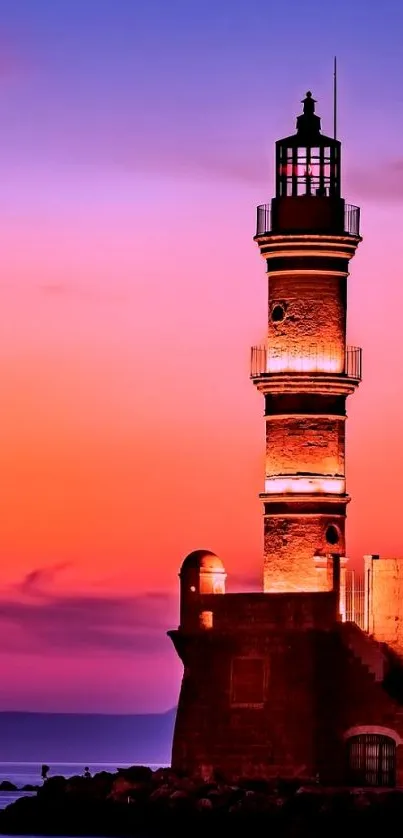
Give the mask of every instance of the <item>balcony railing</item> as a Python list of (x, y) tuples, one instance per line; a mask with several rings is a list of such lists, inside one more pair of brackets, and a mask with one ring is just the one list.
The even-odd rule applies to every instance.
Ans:
[(355, 236), (359, 236), (360, 232), (360, 208), (356, 206), (349, 204), (345, 204), (344, 211), (344, 232)]
[(255, 346), (251, 348), (251, 378), (278, 374), (297, 373), (310, 373), (333, 374), (350, 378), (360, 381), (362, 377), (362, 349), (358, 347), (347, 347), (343, 356), (324, 345), (312, 345), (289, 351), (277, 347)]
[[(344, 208), (344, 226), (343, 233), (351, 235), (358, 236), (360, 228), (360, 207), (345, 203)], [(273, 230), (271, 204), (264, 204), (257, 207), (257, 220), (256, 235), (258, 236), (273, 232), (281, 232)], [(300, 232), (308, 232), (305, 229)]]
[(271, 204), (264, 204), (257, 207), (257, 217), (256, 236), (263, 235), (272, 231), (272, 221)]

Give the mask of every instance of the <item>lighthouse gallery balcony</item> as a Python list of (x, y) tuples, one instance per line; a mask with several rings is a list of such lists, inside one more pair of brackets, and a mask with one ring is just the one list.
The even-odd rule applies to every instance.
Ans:
[[(343, 200), (341, 208), (342, 216), (339, 221), (341, 229), (337, 229), (337, 235), (341, 234), (355, 236), (360, 236), (360, 207), (345, 203)], [(280, 232), (280, 229), (273, 215), (272, 204), (264, 204), (257, 207), (257, 214), (256, 237), (262, 236), (272, 233)], [(309, 197), (310, 207), (321, 205), (322, 212), (326, 207), (330, 199)], [(309, 231), (305, 223), (301, 229), (298, 229), (299, 225), (296, 220), (292, 232), (305, 234)], [(301, 198), (297, 198), (290, 201), (301, 202)], [(291, 233), (291, 226), (287, 231)], [(297, 213), (297, 218), (302, 216)]]
[(334, 375), (360, 381), (362, 377), (362, 349), (358, 347), (346, 347), (344, 358), (333, 352), (325, 346), (320, 344), (307, 347), (296, 348), (290, 351), (267, 346), (255, 346), (251, 348), (251, 365), (250, 376), (253, 380), (279, 374), (296, 373), (301, 373)]

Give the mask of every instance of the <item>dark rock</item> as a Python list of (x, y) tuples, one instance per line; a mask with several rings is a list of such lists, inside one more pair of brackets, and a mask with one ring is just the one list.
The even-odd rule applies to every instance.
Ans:
[(0, 812), (0, 833), (9, 835), (76, 836), (103, 836), (107, 838), (165, 838), (168, 834), (180, 838), (219, 838), (229, 830), (231, 834), (268, 835), (272, 838), (323, 838), (336, 838), (369, 833), (373, 825), (378, 832), (394, 834), (392, 825), (403, 820), (403, 792), (390, 790), (372, 790), (330, 789), (315, 785), (302, 785), (297, 781), (266, 781), (253, 778), (240, 779), (239, 785), (229, 784), (218, 777), (208, 782), (178, 774), (166, 768), (153, 773), (148, 768), (134, 766), (114, 774), (102, 772), (93, 776), (52, 777), (44, 782), (35, 796), (22, 797)]
[(147, 766), (142, 766), (137, 765), (126, 768), (118, 768), (118, 776), (123, 777), (127, 780), (132, 782), (151, 783), (153, 775), (152, 769)]
[(269, 793), (271, 786), (269, 781), (259, 778), (240, 778), (238, 782), (239, 787), (248, 791), (252, 791), (264, 793)]
[(51, 777), (44, 781), (43, 785), (38, 789), (38, 796), (46, 798), (54, 798), (64, 795), (67, 783), (66, 779), (62, 776), (56, 775)]
[(201, 797), (197, 802), (197, 808), (201, 811), (205, 811), (210, 810), (214, 807), (210, 799)]
[(0, 791), (17, 791), (18, 787), (14, 784), (7, 780), (5, 780), (0, 783)]

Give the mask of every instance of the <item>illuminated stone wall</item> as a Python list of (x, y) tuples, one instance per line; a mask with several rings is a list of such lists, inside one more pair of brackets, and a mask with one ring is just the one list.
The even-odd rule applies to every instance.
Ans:
[(297, 628), (324, 630), (328, 630), (334, 625), (337, 597), (330, 588), (332, 584), (332, 561), (326, 561), (329, 580), (329, 591), (319, 594), (310, 592), (275, 595), (271, 596), (263, 592), (228, 594), (224, 596), (200, 595), (199, 606), (201, 613), (211, 612), (213, 616), (213, 626), (216, 631), (227, 633), (232, 632), (235, 624), (238, 632), (243, 631), (247, 633), (252, 625), (258, 626), (263, 631), (277, 631), (280, 625), (284, 631)]
[(266, 422), (266, 476), (302, 472), (327, 475), (344, 475), (345, 431), (345, 421), (341, 418), (288, 416), (290, 417), (271, 417)]
[(318, 668), (316, 633), (328, 635), (336, 617), (336, 598), (331, 593), (317, 596), (300, 594), (289, 597), (272, 597), (262, 594), (227, 594), (223, 596), (200, 596), (201, 613), (213, 612), (212, 627), (203, 626), (189, 634), (176, 631), (169, 634), (184, 665), (184, 674), (178, 708), (173, 745), (173, 767), (207, 777), (217, 767), (228, 776), (293, 776), (302, 769), (307, 776), (315, 776), (315, 732), (318, 709), (314, 689)]
[[(290, 503), (290, 515), (264, 516), (264, 591), (269, 592), (306, 591), (317, 591), (329, 589), (329, 579), (324, 566), (315, 561), (316, 556), (323, 556), (332, 552), (339, 552), (343, 557), (345, 552), (344, 533), (345, 518), (341, 516), (321, 515), (292, 515)], [(340, 538), (336, 545), (331, 545), (327, 542), (326, 535), (329, 526), (336, 527)]]
[(371, 557), (365, 557), (366, 604), (369, 618), (368, 631), (380, 642), (386, 643), (400, 655), (403, 656), (403, 558), (375, 558)]
[(346, 278), (323, 275), (302, 276), (297, 275), (274, 276), (269, 278), (269, 323), (268, 328), (269, 348), (269, 360), (274, 364), (281, 362), (285, 368), (288, 358), (290, 369), (296, 364), (305, 364), (307, 369), (322, 369), (332, 372), (341, 371), (344, 363), (346, 306)]
[[(268, 503), (264, 521), (264, 591), (319, 591), (328, 589), (329, 581), (323, 565), (316, 558), (336, 551), (345, 556), (345, 516), (339, 512), (336, 516), (321, 513), (321, 498), (328, 493), (340, 497), (343, 513), (345, 505), (345, 417), (325, 413), (319, 400), (316, 415), (314, 396), (306, 410), (306, 401), (298, 405), (298, 396), (290, 413), (269, 414), (266, 418), (266, 471), (265, 492), (269, 495), (281, 494), (285, 500), (291, 493), (295, 499), (281, 513), (273, 514)], [(306, 254), (303, 268), (312, 274), (293, 273), (269, 275), (268, 372), (341, 372), (344, 368), (346, 311), (346, 276), (315, 273), (315, 260)], [(297, 494), (309, 495), (316, 504), (308, 514), (298, 514)], [(339, 538), (330, 542), (325, 535), (330, 524), (336, 526)], [(275, 476), (296, 477), (286, 483), (274, 480)], [(335, 479), (321, 482), (321, 476)]]
[[(184, 668), (173, 743), (173, 768), (208, 778), (218, 769), (230, 779), (243, 775), (249, 777), (314, 777), (318, 773), (322, 781), (330, 784), (344, 782), (346, 764), (345, 736), (357, 726), (385, 726), (397, 732), (399, 741), (403, 731), (401, 707), (387, 695), (382, 682), (376, 682), (368, 667), (349, 648), (348, 637), (343, 641), (346, 624), (336, 623), (335, 600), (332, 594), (298, 594), (286, 597), (257, 594), (227, 594), (223, 596), (201, 596), (200, 607), (213, 618), (193, 632), (172, 631), (170, 635)], [(403, 760), (397, 752), (397, 782), (403, 786)]]

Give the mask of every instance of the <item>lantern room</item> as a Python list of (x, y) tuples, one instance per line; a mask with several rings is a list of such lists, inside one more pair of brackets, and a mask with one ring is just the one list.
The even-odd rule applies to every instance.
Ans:
[(310, 90), (303, 101), (303, 113), (297, 117), (297, 133), (276, 142), (276, 198), (287, 197), (307, 196), (330, 197), (340, 198), (340, 141), (321, 135), (321, 120), (315, 113), (315, 101)]
[(344, 234), (359, 236), (359, 208), (345, 204), (341, 191), (341, 142), (335, 138), (321, 134), (321, 119), (315, 112), (316, 101), (309, 90), (302, 101), (303, 111), (296, 119), (296, 134), (276, 141), (276, 168), (275, 172), (276, 188), (275, 196), (269, 204), (259, 206), (257, 213), (257, 227), (256, 238), (272, 234), (323, 234), (337, 235)]

